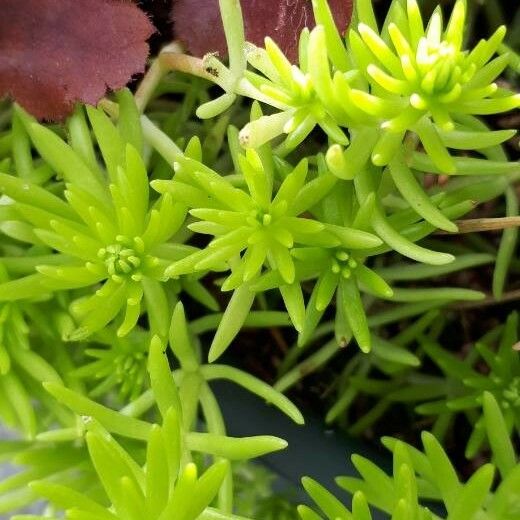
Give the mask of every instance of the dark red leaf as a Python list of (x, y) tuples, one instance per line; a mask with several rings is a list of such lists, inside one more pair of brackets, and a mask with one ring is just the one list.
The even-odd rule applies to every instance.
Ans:
[(148, 52), (147, 40), (153, 31), (153, 27), (145, 14), (133, 3), (122, 0), (1, 0), (0, 35), (0, 98), (8, 94), (33, 115), (41, 119), (60, 120), (70, 113), (75, 102), (94, 104), (110, 89), (114, 90), (123, 87), (135, 73), (143, 72)]
[[(315, 24), (314, 17), (310, 0), (241, 0), (247, 40), (257, 45), (262, 45), (266, 36), (273, 38), (291, 61), (295, 62), (297, 58), (298, 39), (301, 31), (304, 27), (312, 28)], [(188, 51), (197, 56), (202, 56), (209, 52), (217, 52), (221, 55), (226, 55), (226, 44), (217, 0), (174, 0), (172, 15), (176, 36), (186, 47)], [(350, 22), (352, 11), (352, 0), (329, 0), (338, 28), (343, 33)]]

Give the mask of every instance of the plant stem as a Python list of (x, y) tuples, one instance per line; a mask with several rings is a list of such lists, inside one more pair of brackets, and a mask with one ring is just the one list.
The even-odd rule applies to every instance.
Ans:
[(215, 76), (206, 71), (204, 67), (204, 62), (202, 59), (177, 52), (172, 52), (169, 50), (160, 54), (158, 58), (162, 70), (183, 72), (188, 74), (206, 79), (215, 83)]
[(183, 154), (182, 150), (177, 145), (168, 135), (161, 130), (147, 117), (143, 115), (141, 118), (141, 123), (144, 137), (148, 144), (150, 144), (170, 165), (174, 163), (179, 156)]
[(337, 353), (341, 350), (335, 339), (327, 343), (311, 356), (296, 366), (279, 380), (274, 386), (275, 389), (280, 392), (284, 392), (293, 386), (306, 376), (316, 371), (326, 363)]
[(165, 53), (180, 54), (182, 53), (182, 47), (177, 42), (173, 42), (164, 48), (156, 59), (152, 63), (149, 69), (140, 83), (135, 95), (135, 101), (140, 112), (143, 113), (146, 107), (153, 95), (158, 85), (165, 75), (168, 73), (169, 69), (165, 67), (161, 59), (161, 55)]
[(205, 79), (220, 86), (223, 90), (271, 104), (271, 105), (282, 109), (284, 105), (278, 103), (264, 94), (254, 86), (245, 78), (234, 79), (229, 70), (212, 55), (208, 55), (203, 59), (198, 58), (184, 54), (175, 53), (168, 51), (164, 51), (159, 57), (161, 64), (164, 70), (182, 72)]
[(520, 227), (520, 217), (516, 216), (511, 217), (469, 219), (456, 221), (459, 230), (455, 233), (443, 231), (437, 231), (436, 234), (446, 235), (461, 234), (490, 231), (497, 231), (516, 227)]

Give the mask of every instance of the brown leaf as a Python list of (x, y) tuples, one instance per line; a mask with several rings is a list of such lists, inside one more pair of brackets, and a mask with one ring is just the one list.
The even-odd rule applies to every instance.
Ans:
[(0, 98), (8, 94), (38, 119), (61, 120), (71, 112), (76, 101), (95, 105), (108, 89), (115, 90), (126, 85), (133, 75), (143, 71), (148, 53), (147, 40), (153, 31), (153, 27), (145, 14), (133, 3), (121, 0), (2, 0), (0, 23)]
[[(262, 47), (266, 36), (273, 38), (292, 62), (297, 61), (298, 38), (303, 27), (313, 28), (315, 21), (310, 0), (241, 0), (246, 36), (247, 40)], [(188, 51), (197, 56), (202, 56), (210, 52), (217, 52), (221, 55), (227, 55), (225, 38), (219, 11), (218, 0), (174, 0), (172, 15), (176, 36), (186, 47)], [(329, 0), (329, 4), (334, 15), (337, 26), (343, 34), (350, 22), (352, 11), (352, 0)]]

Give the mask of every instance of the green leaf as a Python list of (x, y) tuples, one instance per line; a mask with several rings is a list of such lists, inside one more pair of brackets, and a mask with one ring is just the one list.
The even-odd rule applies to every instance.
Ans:
[(299, 332), (301, 332), (304, 326), (305, 314), (305, 308), (302, 290), (300, 285), (297, 281), (289, 285), (281, 285), (279, 288), (281, 294), (284, 300), (284, 303), (288, 312), (294, 327)]
[(71, 148), (49, 129), (36, 123), (29, 123), (27, 127), (32, 140), (36, 147), (43, 157), (53, 168), (57, 172), (63, 175), (66, 181), (77, 185), (101, 200), (107, 201), (107, 194), (105, 189), (100, 183), (96, 175), (92, 173), (79, 156)]
[(421, 365), (420, 359), (411, 352), (401, 347), (376, 336), (373, 339), (372, 351), (374, 355), (383, 360), (402, 365), (407, 366), (417, 367)]
[(222, 319), (216, 332), (211, 345), (208, 360), (212, 362), (219, 358), (227, 348), (240, 330), (246, 319), (250, 311), (255, 298), (255, 293), (250, 291), (249, 284), (245, 283), (235, 290), (227, 307), (222, 317)]
[(163, 344), (158, 336), (154, 336), (150, 344), (148, 363), (148, 369), (150, 376), (151, 384), (157, 405), (164, 419), (171, 407), (179, 414), (183, 413), (178, 391), (164, 351)]
[(125, 159), (125, 144), (120, 133), (102, 109), (90, 106), (86, 106), (86, 111), (102, 154), (109, 176), (110, 182), (116, 184), (117, 174), (117, 168), (124, 165)]
[(138, 154), (141, 154), (143, 149), (143, 135), (140, 119), (140, 114), (133, 95), (127, 87), (118, 91), (116, 95), (119, 106), (118, 125), (118, 129), (124, 141), (132, 146), (136, 150)]
[(226, 365), (221, 365), (214, 364), (201, 366), (201, 373), (207, 381), (218, 379), (226, 379), (234, 383), (239, 385), (262, 398), (267, 402), (274, 405), (292, 419), (296, 424), (304, 424), (304, 419), (301, 413), (295, 405), (286, 397), (282, 394), (274, 390), (272, 386), (245, 372)]
[(512, 472), (516, 464), (516, 455), (504, 417), (494, 396), (489, 392), (484, 392), (482, 397), (483, 401), (484, 421), (488, 438), (490, 443), (495, 462), (504, 480), (510, 472)]
[(45, 481), (35, 481), (29, 485), (39, 496), (44, 497), (57, 506), (62, 509), (78, 508), (85, 512), (91, 513), (97, 517), (107, 520), (117, 520), (117, 517), (99, 504), (85, 495), (65, 486)]
[(390, 163), (390, 171), (397, 188), (410, 205), (420, 215), (427, 221), (436, 227), (451, 232), (457, 232), (457, 226), (444, 216), (440, 210), (435, 206), (419, 184), (417, 180), (402, 158), (398, 159), (393, 159)]
[(79, 415), (93, 417), (110, 432), (130, 438), (142, 440), (147, 440), (152, 429), (152, 425), (146, 422), (130, 417), (121, 414), (89, 399), (59, 384), (50, 382), (42, 384), (46, 390), (60, 402)]
[(302, 480), (303, 487), (309, 495), (318, 506), (330, 519), (339, 520), (351, 520), (353, 517), (343, 504), (321, 485), (309, 477), (304, 477)]
[(0, 191), (16, 201), (37, 207), (50, 213), (68, 219), (76, 220), (76, 216), (67, 203), (47, 190), (26, 180), (10, 175), (0, 173)]
[(211, 466), (198, 480), (193, 489), (193, 496), (197, 500), (193, 500), (188, 512), (184, 517), (187, 520), (192, 519), (197, 519), (204, 509), (211, 504), (219, 491), (225, 478), (228, 474), (230, 470), (229, 461), (219, 461)]
[(95, 433), (89, 432), (86, 435), (86, 440), (90, 455), (95, 468), (103, 487), (111, 501), (116, 512), (120, 515), (125, 511), (127, 503), (127, 495), (122, 488), (121, 482), (124, 477), (129, 478), (131, 474), (130, 470), (122, 457), (116, 452), (112, 448), (101, 436)]
[(287, 442), (282, 439), (271, 436), (260, 436), (237, 438), (208, 433), (203, 433), (191, 432), (186, 435), (186, 443), (189, 449), (193, 451), (197, 451), (225, 458), (229, 460), (243, 460), (250, 459), (262, 456), (272, 452), (279, 451), (287, 447)]
[(486, 464), (477, 470), (459, 492), (452, 506), (448, 506), (449, 515), (448, 519), (459, 520), (470, 520), (474, 519), (486, 501), (493, 482), (494, 472), (494, 467), (490, 464)]
[(172, 351), (181, 364), (181, 367), (187, 372), (191, 372), (197, 370), (199, 366), (199, 362), (196, 354), (191, 342), (185, 315), (183, 303), (180, 302), (175, 306), (169, 332), (169, 345)]
[(365, 312), (363, 305), (355, 279), (351, 278), (341, 278), (339, 286), (340, 296), (340, 302), (342, 303), (345, 315), (354, 336), (359, 346), (363, 352), (369, 352), (371, 348), (371, 337)]
[(167, 460), (163, 434), (161, 428), (155, 425), (151, 431), (147, 446), (146, 465), (146, 497), (147, 513), (150, 518), (157, 518), (161, 512), (166, 506), (168, 500), (170, 485), (170, 480), (177, 476), (175, 475), (170, 475)]
[(432, 434), (423, 431), (422, 439), (428, 459), (432, 468), (435, 485), (439, 490), (448, 510), (455, 506), (459, 496), (462, 487), (458, 479), (457, 475), (453, 466), (442, 447)]

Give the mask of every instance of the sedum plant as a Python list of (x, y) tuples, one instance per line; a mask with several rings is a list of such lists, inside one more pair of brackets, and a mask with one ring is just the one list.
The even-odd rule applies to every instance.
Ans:
[[(139, 151), (142, 146), (140, 125), (132, 98), (128, 92), (121, 95), (122, 112), (119, 131), (102, 111), (88, 108), (89, 117), (107, 169), (108, 179), (98, 166), (87, 125), (81, 113), (74, 115), (69, 123), (72, 146), (64, 142), (50, 130), (26, 117), (27, 130), (35, 146), (49, 163), (65, 180), (64, 199), (27, 181), (3, 175), (2, 192), (11, 198), (19, 220), (32, 229), (29, 239), (38, 244), (42, 243), (57, 251), (50, 264), (34, 264), (34, 273), (2, 285), (0, 298), (6, 301), (35, 298), (51, 292), (92, 287), (102, 284), (93, 294), (81, 296), (72, 304), (73, 312), (79, 323), (68, 339), (80, 340), (101, 329), (124, 311), (117, 333), (122, 337), (132, 330), (140, 316), (144, 299), (152, 328), (160, 334), (164, 334), (167, 323), (168, 300), (161, 283), (164, 279), (164, 271), (169, 263), (191, 251), (188, 246), (167, 242), (183, 224), (186, 208), (181, 204), (175, 203), (169, 193), (155, 201), (149, 201), (147, 174)], [(200, 288), (205, 301), (214, 301)], [(149, 311), (153, 305), (158, 311)]]
[(71, 375), (78, 380), (83, 381), (88, 388), (89, 397), (98, 398), (114, 390), (122, 402), (132, 401), (138, 398), (147, 387), (147, 379), (146, 364), (148, 351), (149, 335), (147, 331), (135, 328), (127, 335), (122, 338), (118, 336), (114, 327), (107, 327), (93, 336), (89, 348), (85, 349), (85, 359), (83, 363), (72, 371)]
[[(518, 341), (518, 313), (512, 313), (508, 318), (505, 324), (488, 332), (485, 337), (475, 343), (475, 351), (462, 360), (443, 350), (437, 342), (424, 337), (423, 343), (426, 354), (441, 368), (447, 379), (443, 384), (445, 389), (452, 387), (448, 392), (444, 391), (437, 396), (437, 400), (419, 405), (418, 410), (422, 414), (442, 413), (446, 414), (465, 413), (475, 427), (466, 447), (467, 457), (473, 457), (478, 451), (485, 439), (486, 435), (482, 413), (483, 399), (484, 392), (492, 393), (502, 411), (509, 433), (519, 432), (519, 416), (518, 411), (519, 403), (519, 354), (513, 347)], [(485, 363), (487, 367), (486, 374), (475, 367), (480, 363)], [(496, 351), (489, 347), (491, 342), (498, 343)]]
[[(62, 382), (58, 372), (49, 362), (53, 357), (42, 356), (43, 352), (34, 351), (31, 347), (31, 340), (29, 336), (29, 329), (27, 312), (30, 308), (17, 302), (2, 303), (1, 334), (2, 340), (0, 370), (0, 384), (3, 395), (13, 395), (13, 400), (1, 400), (0, 415), (4, 423), (17, 428), (30, 438), (36, 434), (38, 420), (33, 408), (32, 400), (36, 398), (43, 404), (39, 398), (42, 394), (41, 389), (41, 382), (46, 381)], [(0, 265), (0, 275), (6, 283), (9, 277), (4, 267)]]
[[(271, 277), (271, 284), (279, 288), (295, 328), (303, 333), (306, 321), (303, 294), (298, 280), (297, 265), (299, 256), (312, 254), (313, 248), (327, 257), (336, 255), (339, 262), (347, 262), (342, 275), (346, 281), (341, 285), (350, 295), (357, 294), (357, 287), (349, 279), (348, 270), (356, 266), (355, 260), (346, 258), (344, 248), (359, 250), (370, 249), (382, 244), (375, 235), (356, 227), (356, 223), (351, 227), (305, 217), (337, 183), (335, 177), (321, 168), (306, 185), (309, 167), (305, 159), (293, 168), (287, 163), (277, 166), (271, 151), (266, 145), (260, 152), (249, 150), (244, 154), (238, 153), (234, 159), (247, 186), (248, 194), (194, 160), (183, 158), (179, 160), (176, 176), (172, 181), (154, 181), (153, 186), (161, 192), (171, 193), (191, 208), (190, 213), (201, 220), (187, 226), (193, 231), (215, 236), (204, 250), (195, 252), (170, 266), (165, 274), (175, 277), (206, 269), (220, 270), (221, 264), (232, 272), (222, 285), (222, 290), (235, 290), (225, 317), (211, 347), (210, 360), (217, 358), (229, 344), (242, 324), (235, 311), (240, 308), (240, 315), (245, 319), (255, 297), (255, 282)], [(347, 310), (357, 305), (349, 316), (363, 347), (368, 345), (353, 314), (363, 315), (362, 305), (357, 295), (357, 301), (352, 298)], [(360, 275), (372, 285), (377, 284), (376, 276), (361, 266)], [(319, 302), (319, 310), (325, 309), (329, 303), (324, 295)], [(313, 270), (319, 269), (321, 260), (314, 257)], [(235, 132), (230, 131), (230, 140)], [(207, 201), (208, 207), (201, 207)]]
[[(291, 150), (303, 141), (318, 122), (334, 144), (329, 150), (330, 168), (342, 178), (351, 179), (359, 172), (370, 157), (375, 165), (386, 166), (394, 156), (393, 176), (404, 191), (412, 181), (411, 175), (405, 171), (399, 151), (405, 132), (410, 131), (422, 141), (427, 157), (419, 153), (410, 160), (421, 172), (421, 164), (431, 166), (430, 161), (445, 174), (464, 174), (466, 168), (451, 157), (447, 148), (481, 150), (507, 140), (512, 134), (508, 132), (484, 134), (474, 116), (504, 112), (519, 107), (520, 100), (517, 94), (501, 89), (493, 82), (508, 65), (509, 57), (505, 54), (491, 60), (505, 36), (505, 28), (501, 26), (489, 40), (482, 40), (470, 53), (463, 49), (466, 12), (467, 8), (465, 0), (456, 1), (449, 21), (444, 29), (440, 8), (435, 11), (429, 22), (425, 25), (417, 1), (393, 2), (380, 32), (370, 0), (357, 1), (353, 27), (349, 31), (347, 43), (342, 40), (333, 22), (330, 9), (325, 0), (315, 0), (313, 4), (319, 25), (310, 32), (303, 31), (300, 41), (299, 67), (292, 65), (273, 41), (267, 38), (265, 49), (250, 47), (247, 60), (259, 73), (245, 73), (246, 86), (238, 82), (239, 92), (271, 105), (282, 111), (250, 123), (241, 132), (241, 143), (247, 147), (256, 147), (281, 134), (288, 134), (283, 150)], [(347, 127), (353, 136), (350, 140), (344, 131)], [(242, 43), (235, 39), (232, 46), (237, 47)], [(347, 149), (340, 155), (340, 147), (348, 145)], [(214, 62), (214, 57), (208, 57), (207, 62)]]
[[(32, 489), (41, 496), (46, 498), (60, 509), (65, 510), (68, 518), (135, 519), (144, 517), (156, 519), (170, 518), (174, 513), (176, 517), (188, 520), (220, 518), (239, 518), (232, 515), (223, 515), (208, 507), (216, 496), (229, 468), (226, 462), (215, 463), (199, 477), (196, 464), (189, 463), (180, 470), (180, 439), (178, 418), (171, 417), (162, 427), (156, 426), (151, 430), (146, 449), (145, 467), (141, 467), (98, 423), (90, 419), (93, 425), (87, 424), (86, 442), (91, 459), (110, 503), (109, 507), (60, 484), (34, 481), (31, 485)], [(24, 515), (20, 518), (42, 519), (50, 516)]]
[[(267, 1), (263, 6), (251, 0), (198, 1), (192, 27), (185, 27), (189, 2), (174, 0), (173, 18), (182, 42), (169, 42), (154, 58), (133, 92), (121, 88), (133, 73), (143, 72), (151, 24), (137, 5), (110, 0), (92, 0), (81, 14), (72, 2), (55, 4), (50, 25), (46, 1), (26, 3), (30, 18), (9, 0), (4, 18), (14, 25), (0, 32), (0, 43), (5, 50), (0, 91), (17, 101), (0, 100), (0, 418), (23, 438), (0, 442), (0, 460), (16, 464), (18, 471), (0, 482), (0, 511), (16, 519), (155, 520), (342, 519), (370, 520), (380, 511), (395, 520), (513, 520), (520, 515), (518, 444), (518, 317), (506, 304), (518, 301), (518, 162), (509, 160), (515, 136), (514, 118), (490, 119), (520, 106), (513, 72), (519, 61), (502, 25), (487, 39), (471, 44), (475, 4), (454, 0), (446, 22), (439, 6), (427, 21), (417, 0), (392, 0), (385, 18), (366, 0)], [(281, 496), (269, 474), (250, 463), (287, 448), (287, 440), (269, 434), (260, 413), (243, 417), (262, 435), (236, 436), (213, 382), (225, 381), (248, 391), (302, 427), (305, 416), (283, 392), (289, 391), (303, 405), (317, 403), (329, 426), (370, 440), (401, 423), (397, 438), (382, 438), (394, 461), (389, 473), (364, 457), (352, 457), (360, 477), (339, 477), (337, 483), (354, 497), (347, 507), (311, 478), (302, 483), (315, 505), (296, 506)], [(227, 40), (227, 52), (197, 57), (186, 53), (204, 23), (216, 32), (207, 41)], [(53, 24), (64, 30), (64, 48), (44, 54)], [(466, 443), (467, 464), (459, 456), (460, 438)], [(28, 56), (21, 77), (17, 65), (21, 53)], [(326, 444), (308, 447), (329, 458)], [(427, 427), (419, 449), (414, 433)], [(25, 48), (32, 39), (38, 43), (34, 55)], [(18, 513), (43, 502), (39, 512)], [(261, 28), (266, 11), (274, 16)], [(42, 22), (26, 28), (27, 18)], [(223, 28), (219, 33), (217, 3)]]
[[(508, 65), (508, 55), (502, 55), (494, 58), (507, 30), (502, 26), (487, 40), (482, 40), (471, 50), (464, 50), (465, 27), (467, 4), (465, 0), (455, 2), (449, 19), (444, 26), (441, 8), (436, 8), (430, 20), (425, 23), (416, 0), (404, 2), (393, 2), (382, 30), (378, 30), (371, 4), (367, 1), (358, 2), (357, 29), (350, 30), (349, 41), (355, 63), (370, 86), (371, 94), (354, 90), (351, 99), (358, 101), (364, 112), (381, 120), (381, 133), (374, 145), (371, 157), (374, 164), (385, 165), (390, 164), (390, 172), (400, 168), (394, 157), (406, 132), (411, 131), (417, 136), (434, 165), (447, 174), (455, 174), (459, 170), (448, 149), (456, 150), (460, 147), (479, 150), (487, 146), (486, 138), (475, 134), (474, 116), (503, 112), (518, 107), (518, 95), (498, 87), (494, 81)], [(500, 136), (507, 138), (507, 134), (494, 134), (500, 142)], [(459, 141), (462, 136), (466, 138), (464, 144)]]
[[(265, 383), (233, 367), (214, 365), (200, 365), (188, 331), (182, 304), (178, 304), (172, 317), (170, 346), (181, 367), (172, 374), (158, 335), (152, 339), (147, 362), (150, 388), (118, 412), (58, 383), (48, 382), (43, 385), (57, 401), (78, 415), (76, 419), (38, 435), (35, 444), (28, 443), (17, 463), (28, 466), (28, 470), (9, 479), (4, 485), (6, 508), (31, 503), (38, 495), (50, 499), (56, 506), (56, 511), (87, 507), (83, 514), (94, 514), (92, 507), (98, 511), (107, 497), (123, 519), (137, 511), (146, 511), (152, 500), (157, 508), (156, 516), (166, 518), (184, 503), (186, 508), (187, 518), (198, 518), (204, 508), (210, 504), (217, 493), (218, 512), (208, 512), (201, 518), (232, 518), (233, 485), (226, 461), (249, 460), (286, 447), (286, 441), (267, 435), (239, 438), (227, 436), (224, 420), (217, 401), (207, 382), (217, 379), (228, 379), (275, 405), (297, 423), (303, 423), (303, 417), (292, 403)], [(144, 449), (168, 478), (161, 480), (154, 469), (148, 478), (159, 479), (163, 487), (171, 482), (164, 504), (155, 503), (156, 498), (144, 499), (150, 488), (133, 489), (145, 502), (128, 510), (123, 499), (129, 490), (125, 486), (145, 483), (136, 473), (136, 460), (140, 461)], [(212, 457), (217, 465), (209, 474), (217, 474), (210, 481), (214, 490), (200, 510), (198, 505), (184, 502), (192, 494), (184, 488), (196, 484), (197, 457), (199, 453)], [(72, 492), (55, 485), (56, 475), (74, 475)], [(158, 410), (161, 426), (138, 417), (147, 413), (152, 407)], [(199, 407), (202, 412), (206, 431), (200, 431), (197, 419)], [(23, 487), (36, 478), (39, 474), (42, 482), (29, 489)], [(99, 495), (95, 482), (98, 477), (106, 490)], [(115, 458), (107, 464), (106, 451), (116, 450)], [(117, 436), (126, 442), (120, 446), (111, 435)], [(182, 488), (174, 492), (175, 481)], [(60, 449), (69, 456), (60, 457)], [(93, 505), (93, 501), (101, 501), (101, 505)], [(86, 496), (78, 502), (80, 494)], [(46, 455), (38, 458), (38, 452)]]
[[(394, 520), (402, 518), (427, 519), (454, 519), (494, 518), (513, 519), (518, 515), (520, 500), (518, 489), (519, 469), (504, 419), (492, 394), (486, 392), (484, 396), (485, 422), (491, 439), (496, 465), (486, 464), (477, 469), (467, 482), (461, 482), (444, 449), (434, 436), (427, 432), (422, 435), (424, 452), (396, 439), (387, 438), (382, 441), (393, 452), (393, 474), (389, 475), (368, 459), (355, 455), (351, 458), (362, 478), (338, 477), (337, 484), (354, 494), (351, 511), (328, 491), (312, 479), (305, 478), (302, 485), (327, 519), (368, 520), (372, 518), (370, 506), (387, 513)], [(307, 506), (299, 506), (301, 520), (316, 520), (324, 518)], [(438, 512), (438, 508), (425, 506), (423, 500), (440, 501), (446, 509), (445, 513)], [(496, 468), (500, 476), (500, 482), (496, 491), (491, 491)]]

